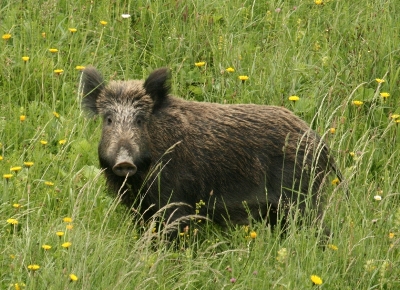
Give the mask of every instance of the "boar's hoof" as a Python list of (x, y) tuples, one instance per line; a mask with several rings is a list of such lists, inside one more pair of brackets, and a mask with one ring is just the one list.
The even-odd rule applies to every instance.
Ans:
[(119, 162), (121, 163), (117, 163), (112, 169), (115, 174), (122, 177), (131, 176), (135, 174), (137, 170), (137, 167), (133, 164), (129, 162)]

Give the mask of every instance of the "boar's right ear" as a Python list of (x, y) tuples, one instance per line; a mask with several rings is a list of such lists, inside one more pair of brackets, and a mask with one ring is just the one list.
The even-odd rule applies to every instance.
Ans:
[(170, 90), (170, 72), (168, 68), (159, 68), (161, 69), (154, 70), (145, 81), (144, 86), (147, 94), (150, 95), (154, 102), (153, 111), (160, 107), (163, 103)]
[(98, 110), (96, 105), (96, 101), (101, 92), (105, 86), (103, 78), (99, 72), (92, 66), (88, 66), (83, 70), (82, 75), (83, 96), (82, 103), (83, 108), (94, 114), (98, 114)]

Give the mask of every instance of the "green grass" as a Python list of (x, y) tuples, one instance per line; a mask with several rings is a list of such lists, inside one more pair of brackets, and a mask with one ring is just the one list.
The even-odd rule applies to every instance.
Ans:
[[(155, 289), (312, 289), (311, 275), (322, 277), (324, 289), (396, 289), (400, 287), (400, 163), (399, 152), (400, 124), (390, 116), (400, 113), (400, 4), (398, 0), (325, 1), (324, 5), (317, 5), (312, 1), (151, 1), (30, 1), (3, 2), (0, 7), (0, 34), (12, 34), (9, 40), (0, 39), (0, 259), (0, 289)], [(344, 175), (349, 197), (340, 189), (332, 185), (326, 191), (327, 202), (325, 221), (335, 234), (325, 250), (320, 247), (317, 229), (310, 227), (296, 228), (292, 225), (284, 238), (261, 223), (222, 230), (210, 225), (192, 224), (182, 251), (167, 247), (158, 231), (153, 232), (154, 224), (144, 225), (107, 193), (97, 160), (97, 144), (100, 137), (100, 121), (86, 118), (80, 109), (79, 72), (75, 66), (95, 65), (107, 79), (143, 79), (156, 67), (168, 66), (172, 72), (173, 93), (186, 99), (224, 103), (253, 103), (285, 106), (307, 121), (329, 144)], [(63, 217), (71, 217), (73, 228), (67, 229)], [(292, 94), (301, 99), (294, 104), (287, 99)], [(37, 271), (27, 269), (32, 263), (41, 266)], [(250, 78), (242, 84), (238, 75), (246, 75)], [(19, 223), (13, 226), (6, 221), (15, 218)], [(194, 62), (206, 62), (204, 67), (195, 67)], [(71, 272), (79, 278), (76, 282), (70, 281)], [(67, 249), (60, 245), (68, 241), (73, 244)], [(383, 92), (391, 93), (386, 100), (379, 95)], [(65, 231), (64, 237), (57, 237), (55, 231)], [(122, 13), (130, 13), (132, 18), (122, 19)], [(63, 74), (55, 75), (54, 69), (63, 69)], [(23, 165), (28, 161), (35, 163), (31, 168)], [(50, 250), (41, 249), (44, 244), (53, 246)], [(364, 102), (358, 107), (352, 104), (356, 100)], [(255, 239), (249, 237), (251, 231), (258, 233)], [(229, 73), (224, 70), (232, 66), (236, 71)], [(386, 81), (379, 85), (375, 78), (382, 78)], [(18, 166), (22, 169), (10, 172), (10, 168)], [(58, 49), (56, 53), (49, 52), (50, 47)], [(10, 173), (12, 177), (8, 180), (2, 176)], [(25, 63), (21, 56), (30, 56)], [(77, 28), (74, 34), (67, 28)], [(379, 201), (373, 198), (377, 195), (383, 198)]]

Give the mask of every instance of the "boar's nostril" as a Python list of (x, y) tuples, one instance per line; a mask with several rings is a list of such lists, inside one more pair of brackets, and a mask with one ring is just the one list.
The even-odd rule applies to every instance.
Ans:
[(131, 176), (135, 174), (137, 170), (137, 167), (133, 164), (129, 162), (119, 162), (121, 163), (117, 163), (112, 169), (115, 174), (122, 177)]

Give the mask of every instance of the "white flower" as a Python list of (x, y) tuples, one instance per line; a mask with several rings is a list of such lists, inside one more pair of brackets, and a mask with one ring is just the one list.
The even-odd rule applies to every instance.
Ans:
[(124, 17), (126, 19), (131, 17), (131, 15), (129, 14), (123, 14), (121, 15), (123, 19)]
[(382, 200), (382, 197), (379, 195), (375, 195), (374, 198), (375, 200), (380, 201)]

